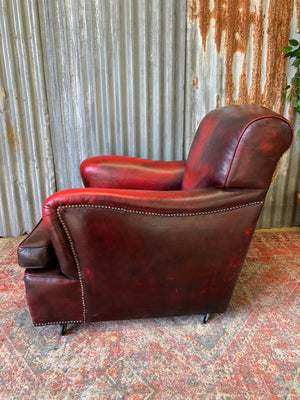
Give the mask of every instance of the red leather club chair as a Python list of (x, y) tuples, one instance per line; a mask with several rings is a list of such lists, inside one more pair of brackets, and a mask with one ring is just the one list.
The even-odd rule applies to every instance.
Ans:
[(57, 192), (44, 201), (42, 219), (18, 249), (19, 264), (26, 269), (24, 276), (27, 300), (34, 325), (60, 324), (64, 333), (67, 323), (85, 323), (94, 321), (196, 314), (202, 315), (202, 322), (206, 321), (208, 314), (225, 312), (230, 300), (278, 160), (291, 144), (293, 136), (292, 127), (286, 119), (263, 107), (254, 105), (234, 105), (213, 110), (203, 119), (195, 135), (187, 161), (156, 161), (120, 156), (103, 156), (89, 158), (81, 163), (80, 171), (85, 187)]

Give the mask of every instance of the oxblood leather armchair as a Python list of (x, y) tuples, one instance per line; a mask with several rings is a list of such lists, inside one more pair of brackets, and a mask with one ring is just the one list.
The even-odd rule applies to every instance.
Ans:
[(80, 170), (86, 188), (66, 190), (54, 194), (44, 202), (42, 221), (20, 245), (18, 250), (19, 264), (26, 268), (24, 277), (28, 304), (34, 325), (56, 324), (191, 314), (222, 313), (227, 308), (278, 161), (283, 153), (292, 144), (293, 131), (288, 121), (268, 109), (253, 105), (224, 107), (210, 112), (201, 123), (194, 138), (187, 161), (155, 161), (116, 156), (93, 157), (83, 161)]

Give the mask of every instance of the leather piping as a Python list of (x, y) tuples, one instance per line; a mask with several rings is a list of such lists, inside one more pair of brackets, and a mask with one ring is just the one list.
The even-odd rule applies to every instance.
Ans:
[[(170, 212), (160, 212), (140, 210), (133, 209), (121, 207), (106, 205), (81, 204), (73, 204), (61, 206), (58, 207), (58, 214), (60, 211), (60, 209), (71, 208), (84, 208), (82, 207), (95, 208), (108, 209), (112, 210), (138, 214), (145, 215), (168, 217), (183, 217), (205, 215), (226, 212), (250, 206), (259, 204), (263, 204), (263, 201), (255, 201), (248, 203), (239, 205), (231, 207), (223, 208), (209, 211), (189, 212), (184, 213)], [(68, 238), (72, 243), (72, 250), (73, 248), (75, 253), (75, 251), (73, 243), (69, 233), (66, 234)], [(60, 213), (59, 215), (60, 220), (62, 219)], [(77, 255), (76, 258), (78, 260)]]
[(291, 147), (293, 141), (294, 131), (292, 126), (290, 122), (284, 118), (280, 116), (272, 115), (264, 115), (266, 116), (261, 116), (254, 119), (247, 123), (245, 127), (243, 129), (239, 137), (234, 150), (233, 155), (230, 162), (230, 165), (227, 172), (223, 185), (221, 186), (222, 188), (226, 187), (227, 182), (229, 175), (230, 174), (233, 162), (234, 159), (241, 140), (248, 127), (254, 123), (259, 120), (270, 118), (272, 118), (279, 119), (288, 124), (291, 130), (292, 134), (292, 138), (291, 143), (288, 149), (287, 150)]

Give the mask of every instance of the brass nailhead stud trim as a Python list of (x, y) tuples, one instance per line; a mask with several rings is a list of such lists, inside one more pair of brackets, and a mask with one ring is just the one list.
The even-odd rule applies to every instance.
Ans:
[(85, 299), (84, 286), (81, 273), (79, 260), (75, 249), (74, 244), (68, 229), (60, 213), (61, 209), (65, 208), (65, 206), (61, 206), (57, 208), (57, 214), (60, 221), (62, 225), (69, 242), (71, 249), (75, 262), (78, 273), (78, 277), (80, 282), (81, 293), (81, 297), (83, 312), (83, 321), (85, 324), (86, 320), (86, 308)]
[[(209, 211), (196, 212), (188, 213), (161, 213), (150, 211), (144, 211), (120, 207), (104, 205), (82, 204), (65, 205), (57, 207), (57, 214), (60, 221), (62, 225), (69, 242), (76, 266), (80, 283), (81, 291), (81, 296), (83, 312), (83, 322), (84, 324), (86, 321), (86, 309), (84, 287), (83, 281), (81, 273), (79, 260), (75, 249), (74, 244), (68, 229), (63, 219), (61, 214), (61, 210), (69, 208), (94, 208), (107, 209), (111, 210), (137, 214), (142, 215), (147, 215), (165, 217), (184, 217), (205, 215), (216, 214), (224, 212), (231, 211), (254, 205), (263, 204), (263, 201), (257, 201), (248, 203), (241, 205), (220, 209)], [(82, 321), (68, 321), (64, 322), (57, 322), (57, 324), (63, 323), (82, 322)], [(36, 324), (39, 325), (48, 325), (46, 324)]]

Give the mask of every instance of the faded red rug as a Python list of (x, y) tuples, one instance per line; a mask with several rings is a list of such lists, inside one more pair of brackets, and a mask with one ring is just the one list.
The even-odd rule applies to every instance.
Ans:
[(212, 316), (208, 324), (202, 326), (198, 316), (96, 323), (83, 326), (74, 326), (65, 337), (58, 336), (58, 326), (33, 327), (25, 301), (22, 269), (17, 266), (16, 249), (21, 238), (0, 239), (1, 342), (0, 363), (0, 399), (62, 399), (109, 399), (122, 400), (231, 399), (284, 399), (295, 400), (300, 398), (299, 358), (299, 304), (300, 230), (283, 231), (260, 231), (256, 232), (229, 308), (226, 314)]

